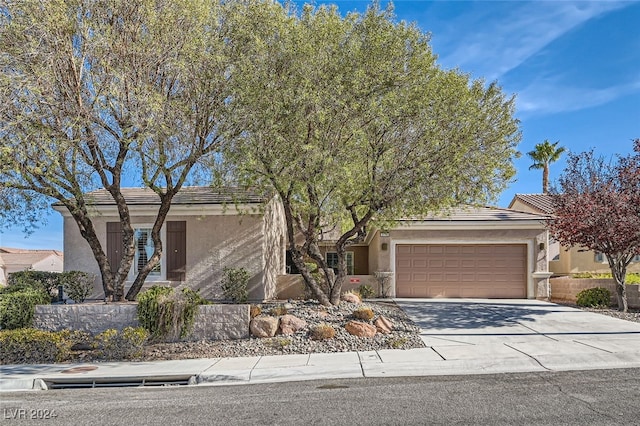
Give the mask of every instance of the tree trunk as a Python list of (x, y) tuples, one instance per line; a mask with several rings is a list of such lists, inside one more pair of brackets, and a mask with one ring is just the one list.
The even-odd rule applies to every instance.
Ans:
[(161, 197), (161, 204), (151, 231), (152, 240), (154, 245), (154, 251), (151, 257), (136, 276), (132, 285), (126, 295), (126, 300), (133, 301), (135, 300), (149, 274), (160, 262), (163, 250), (161, 238), (161, 230), (171, 206), (171, 203), (174, 193), (169, 193)]
[(66, 205), (75, 221), (78, 226), (81, 236), (87, 241), (97, 263), (100, 271), (102, 283), (106, 301), (114, 301), (115, 297), (115, 288), (117, 285), (116, 278), (112, 272), (108, 259), (96, 234), (93, 224), (84, 210), (75, 206)]
[(347, 275), (346, 258), (346, 248), (344, 244), (338, 244), (337, 242), (336, 247), (335, 246), (338, 259), (338, 268), (336, 276), (332, 286), (331, 287), (330, 299), (331, 303), (335, 305), (339, 304), (341, 296), (342, 287)]
[(296, 245), (294, 222), (292, 209), (290, 201), (287, 197), (287, 194), (279, 190), (279, 194), (285, 215), (289, 248), (293, 261), (302, 276), (306, 286), (308, 286), (321, 304), (325, 306), (330, 306), (331, 304), (329, 297), (324, 292), (309, 270), (304, 261), (304, 254)]
[(549, 181), (548, 183), (549, 177), (549, 168), (548, 164), (545, 164), (543, 168), (543, 180), (542, 184), (543, 188), (542, 189), (544, 194), (548, 194), (548, 189)]
[(625, 313), (628, 312), (628, 304), (626, 292), (626, 286), (624, 283), (620, 284), (621, 283), (616, 282), (616, 293), (618, 304), (618, 309)]
[(612, 270), (614, 279), (616, 284), (616, 293), (618, 305), (618, 309), (623, 312), (628, 312), (628, 302), (627, 297), (625, 280), (626, 276), (626, 268), (616, 271)]
[(291, 244), (290, 249), (293, 261), (302, 276), (305, 283), (311, 290), (321, 304), (325, 306), (331, 306), (332, 304), (330, 299), (310, 272), (304, 260), (302, 255), (295, 246), (295, 244)]

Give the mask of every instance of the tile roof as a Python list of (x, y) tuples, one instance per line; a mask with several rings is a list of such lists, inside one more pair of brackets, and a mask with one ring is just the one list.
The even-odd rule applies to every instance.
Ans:
[(514, 198), (510, 203), (509, 208), (512, 208), (513, 204), (518, 201), (532, 208), (537, 210), (541, 213), (548, 214), (553, 214), (555, 209), (554, 209), (552, 201), (552, 196), (548, 194), (516, 194)]
[[(251, 191), (238, 188), (227, 187), (223, 188), (199, 187), (183, 187), (175, 196), (171, 204), (176, 205), (213, 204), (231, 204), (235, 203), (248, 204), (261, 203), (266, 201), (266, 197)], [(121, 190), (126, 200), (128, 205), (155, 205), (159, 204), (159, 197), (154, 191), (148, 188), (122, 188)], [(113, 199), (107, 190), (101, 189), (84, 194), (88, 204), (93, 205), (114, 205)]]
[(60, 252), (52, 250), (34, 250), (34, 251), (18, 253), (3, 253), (0, 255), (5, 266), (22, 267), (27, 268), (53, 255), (62, 257)]
[(485, 206), (481, 207), (463, 206), (446, 210), (438, 214), (431, 214), (422, 218), (413, 218), (401, 219), (401, 221), (450, 221), (454, 222), (475, 221), (504, 221), (543, 220), (548, 219), (548, 215), (535, 213), (523, 212), (502, 208)]
[(49, 249), (26, 249), (18, 248), (4, 247), (0, 247), (0, 254), (5, 253), (13, 253), (17, 254), (24, 253), (41, 253), (54, 254), (60, 256), (64, 255), (62, 251)]

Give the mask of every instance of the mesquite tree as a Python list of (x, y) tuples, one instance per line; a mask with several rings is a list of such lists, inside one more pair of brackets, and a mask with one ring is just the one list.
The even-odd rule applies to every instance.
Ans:
[(619, 157), (613, 163), (594, 155), (593, 151), (569, 155), (567, 166), (559, 180), (559, 187), (554, 190), (553, 200), (555, 213), (549, 227), (556, 239), (566, 246), (576, 246), (603, 253), (607, 260), (616, 284), (616, 293), (619, 309), (626, 312), (628, 308), (625, 283), (627, 268), (634, 257), (640, 254), (640, 139), (635, 139), (634, 144), (634, 154)]
[[(129, 208), (121, 190), (123, 180), (147, 186), (158, 194), (159, 206), (152, 230), (154, 253), (138, 274), (125, 298), (133, 300), (148, 274), (159, 261), (162, 254), (160, 231), (175, 195), (202, 161), (212, 156), (220, 146), (222, 130), (227, 126), (228, 68), (225, 20), (221, 18), (222, 2), (203, 0), (146, 0), (112, 1), (57, 0), (46, 1), (27, 0), (7, 3), (0, 10), (0, 199), (4, 221), (19, 221), (26, 218), (15, 212), (33, 211), (32, 207), (56, 201), (67, 208), (88, 243), (99, 266), (106, 300), (123, 300), (124, 283), (130, 270), (135, 251)], [(119, 265), (110, 265), (93, 225), (87, 192), (103, 187), (111, 194), (122, 225), (124, 253)]]
[[(365, 239), (373, 223), (388, 223), (398, 218), (431, 212), (462, 203), (480, 203), (490, 199), (503, 188), (513, 174), (512, 160), (520, 136), (517, 123), (513, 116), (513, 100), (505, 96), (496, 84), (487, 85), (457, 70), (441, 70), (430, 47), (428, 36), (412, 25), (396, 22), (391, 10), (382, 10), (375, 4), (362, 14), (351, 13), (342, 18), (335, 7), (304, 7), (299, 15), (275, 3), (267, 7), (250, 7), (244, 16), (251, 24), (250, 39), (235, 38), (236, 48), (248, 53), (233, 68), (238, 73), (232, 105), (244, 122), (245, 131), (241, 138), (228, 146), (227, 159), (233, 159), (235, 176), (243, 182), (275, 191), (282, 201), (287, 225), (288, 246), (294, 263), (319, 301), (326, 305), (338, 303), (347, 272), (346, 248)], [(320, 243), (330, 228), (338, 232), (337, 240), (333, 241), (338, 260), (336, 276), (320, 252)], [(322, 280), (308, 270), (307, 258), (318, 264)]]

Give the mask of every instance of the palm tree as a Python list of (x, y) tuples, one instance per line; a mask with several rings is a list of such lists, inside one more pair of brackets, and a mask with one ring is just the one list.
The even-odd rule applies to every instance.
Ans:
[(542, 142), (535, 145), (534, 150), (527, 153), (527, 154), (534, 162), (529, 168), (529, 170), (536, 169), (543, 169), (543, 180), (542, 184), (543, 188), (543, 193), (548, 193), (549, 165), (559, 159), (561, 155), (565, 151), (565, 147), (556, 147), (560, 142), (550, 143), (547, 139)]

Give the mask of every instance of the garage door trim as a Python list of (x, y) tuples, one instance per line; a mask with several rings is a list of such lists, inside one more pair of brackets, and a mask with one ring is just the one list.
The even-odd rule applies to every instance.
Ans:
[(510, 239), (506, 240), (502, 239), (480, 239), (464, 240), (430, 239), (392, 239), (390, 242), (390, 267), (393, 274), (393, 281), (392, 286), (394, 296), (396, 293), (396, 253), (397, 245), (472, 245), (513, 244), (526, 245), (526, 259), (527, 263), (526, 270), (526, 287), (527, 285), (526, 297), (529, 299), (535, 298), (533, 276), (532, 268), (535, 264), (534, 257), (534, 245), (532, 240), (528, 239)]

